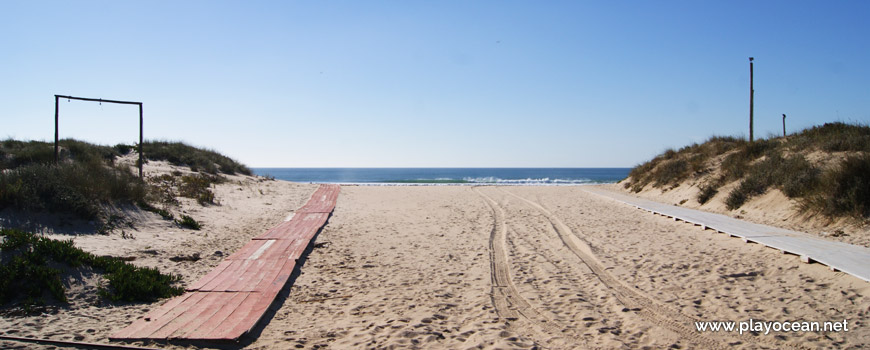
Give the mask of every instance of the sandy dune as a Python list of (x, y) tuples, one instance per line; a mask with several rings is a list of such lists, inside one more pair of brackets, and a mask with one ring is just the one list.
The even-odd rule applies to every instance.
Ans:
[[(858, 348), (870, 345), (868, 294), (870, 284), (819, 265), (803, 264), (793, 257), (644, 212), (584, 191), (582, 187), (492, 187), (444, 186), (422, 187), (368, 187), (344, 186), (335, 211), (293, 281), (258, 332), (232, 348), (271, 349), (300, 348), (574, 348), (738, 348)], [(227, 252), (276, 223), (308, 198), (314, 186), (252, 180), (219, 191), (220, 207), (195, 208), (208, 226), (202, 233), (184, 232), (190, 245), (158, 243), (163, 236), (136, 233), (136, 244), (162, 244), (163, 258), (148, 260), (145, 254), (135, 261), (180, 273), (189, 285), (219, 262), (215, 250)], [(150, 305), (129, 305), (110, 308), (77, 305), (42, 317), (5, 317), (0, 322), (0, 329), (9, 334), (65, 339), (81, 336), (85, 341), (107, 342), (106, 337), (149, 309)], [(768, 321), (849, 321), (850, 333), (781, 332), (768, 334), (702, 333), (695, 330), (694, 321), (746, 321), (751, 319)], [(197, 251), (208, 257), (196, 262), (169, 263), (164, 257)], [(94, 249), (126, 249), (123, 244), (89, 244)]]

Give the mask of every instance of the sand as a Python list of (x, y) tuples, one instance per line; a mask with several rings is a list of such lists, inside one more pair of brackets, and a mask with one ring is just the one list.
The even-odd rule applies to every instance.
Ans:
[[(558, 348), (686, 348), (858, 348), (870, 345), (868, 283), (816, 264), (804, 264), (791, 256), (657, 216), (584, 191), (582, 186), (476, 187), (465, 186), (399, 187), (344, 186), (333, 214), (291, 282), (256, 333), (230, 348), (271, 349), (302, 348)], [(189, 285), (221, 261), (214, 251), (231, 252), (249, 239), (271, 227), (304, 202), (315, 186), (243, 177), (242, 184), (219, 185), (220, 206), (201, 207), (191, 202), (183, 206), (207, 225), (200, 233), (171, 227), (152, 230), (141, 225), (131, 241), (116, 236), (76, 238), (81, 246), (108, 254), (137, 256), (133, 262), (180, 274)], [(37, 316), (2, 316), (0, 332), (9, 335), (101, 342), (155, 305), (141, 304), (96, 307), (81, 301), (53, 313)], [(701, 333), (694, 329), (694, 321), (746, 321), (750, 319), (768, 321), (848, 321), (850, 333), (774, 332), (769, 334)], [(204, 258), (195, 262), (171, 262), (168, 257), (199, 252)], [(155, 344), (160, 347), (181, 348), (178, 344)], [(0, 346), (23, 345), (0, 342)]]

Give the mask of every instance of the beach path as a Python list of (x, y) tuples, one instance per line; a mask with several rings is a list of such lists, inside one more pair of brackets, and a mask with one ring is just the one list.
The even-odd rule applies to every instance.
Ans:
[(783, 253), (798, 255), (803, 262), (817, 262), (827, 266), (832, 270), (844, 272), (866, 281), (870, 282), (870, 249), (850, 244), (825, 240), (806, 233), (748, 222), (723, 215), (670, 205), (639, 198), (597, 187), (587, 186), (583, 190), (628, 204), (655, 214), (669, 217), (676, 221), (682, 221), (734, 237), (738, 237), (748, 243), (756, 243), (779, 250)]
[(138, 340), (200, 340), (231, 341), (236, 340), (249, 331), (258, 323), (289, 279), (298, 260), (304, 252), (312, 239), (325, 224), (336, 203), (340, 189), (339, 185), (321, 185), (303, 207), (296, 211), (291, 219), (280, 224), (253, 239), (218, 265), (215, 269), (188, 287), (186, 293), (169, 301), (111, 336), (111, 340), (133, 341)]

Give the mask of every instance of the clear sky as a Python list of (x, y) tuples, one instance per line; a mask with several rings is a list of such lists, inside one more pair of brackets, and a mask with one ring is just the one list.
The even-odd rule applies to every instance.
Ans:
[[(0, 138), (53, 140), (54, 94), (144, 102), (145, 139), (179, 140), (220, 151), (253, 167), (629, 167), (637, 164), (668, 148), (702, 141), (712, 135), (748, 136), (749, 56), (755, 56), (755, 134), (781, 133), (781, 114), (786, 113), (790, 131), (832, 121), (870, 123), (870, 1), (692, 1), (345, 1), (200, 1), (1, 1), (0, 10)], [(102, 144), (138, 142), (137, 107), (62, 100), (60, 135)]]

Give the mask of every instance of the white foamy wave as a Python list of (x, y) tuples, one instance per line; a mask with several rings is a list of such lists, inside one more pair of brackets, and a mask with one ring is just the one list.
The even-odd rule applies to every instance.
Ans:
[(536, 178), (514, 179), (504, 179), (493, 177), (480, 177), (478, 178), (464, 178), (463, 180), (470, 183), (495, 184), (569, 184), (585, 184), (596, 183), (595, 181), (588, 179), (564, 179)]

